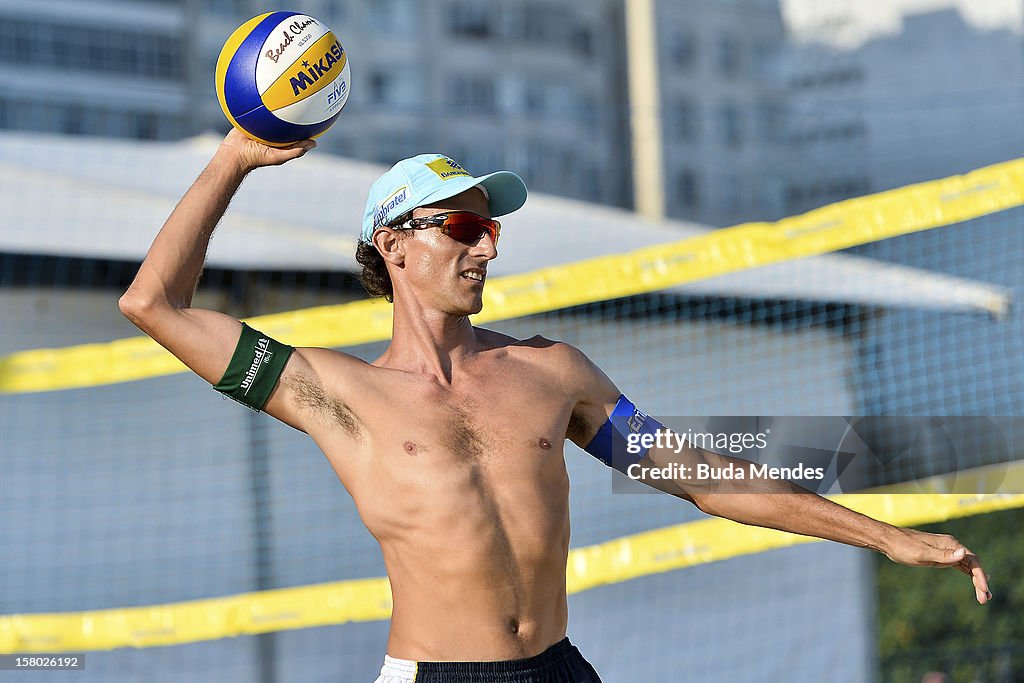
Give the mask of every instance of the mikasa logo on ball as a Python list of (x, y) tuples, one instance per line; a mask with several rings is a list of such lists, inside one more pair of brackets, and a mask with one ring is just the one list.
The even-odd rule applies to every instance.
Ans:
[[(317, 100), (310, 100), (317, 102), (316, 109), (318, 113), (326, 110), (328, 95), (331, 91), (331, 86), (336, 85), (339, 78), (346, 82), (347, 56), (341, 44), (333, 33), (328, 31), (312, 44), (308, 46), (302, 54), (295, 57), (293, 63), (284, 67), (284, 60), (266, 76), (276, 74), (262, 95), (263, 102), (270, 110), (275, 111), (320, 93)], [(258, 73), (257, 78), (258, 83), (265, 77)], [(265, 64), (270, 70), (273, 65)], [(344, 99), (347, 99), (347, 86)]]
[(294, 95), (299, 95), (300, 91), (312, 85), (332, 69), (335, 64), (340, 63), (344, 67), (344, 52), (340, 42), (336, 41), (330, 47), (328, 52), (314, 62), (305, 59), (301, 64), (303, 68), (290, 78), (289, 82), (292, 87)]

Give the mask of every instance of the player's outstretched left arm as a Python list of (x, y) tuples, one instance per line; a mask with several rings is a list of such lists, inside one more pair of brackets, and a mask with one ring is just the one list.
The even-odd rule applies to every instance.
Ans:
[[(690, 458), (708, 463), (712, 467), (722, 467), (731, 462), (736, 468), (745, 467), (750, 478), (710, 486), (684, 479), (671, 482), (680, 492), (675, 494), (691, 500), (704, 512), (746, 524), (766, 527), (872, 549), (884, 554), (892, 561), (909, 566), (955, 567), (971, 578), (977, 601), (983, 605), (992, 598), (986, 575), (977, 556), (953, 536), (942, 534), (933, 534), (891, 525), (854, 511), (785, 480), (758, 479), (748, 462), (699, 449), (691, 449)], [(663, 452), (652, 451), (647, 457), (654, 465), (666, 457)], [(671, 458), (686, 457), (669, 451)]]
[[(714, 467), (744, 467), (750, 470), (748, 478), (725, 483), (680, 479), (672, 480), (640, 478), (644, 483), (691, 502), (704, 512), (746, 524), (772, 528), (877, 550), (895, 562), (910, 566), (954, 567), (971, 577), (978, 602), (984, 604), (992, 598), (987, 579), (977, 556), (952, 536), (928, 533), (891, 525), (846, 508), (785, 480), (770, 480), (754, 476), (749, 462), (695, 448), (684, 448), (679, 452), (669, 449), (653, 449), (640, 460), (641, 468), (662, 468), (672, 463), (688, 466), (675, 471), (696, 472), (698, 462)], [(567, 437), (583, 449), (618, 469), (621, 463), (613, 463), (609, 452), (599, 443), (603, 434), (614, 428), (610, 420), (612, 414), (621, 415), (625, 399), (608, 377), (581, 352), (568, 345), (558, 345), (561, 382), (576, 402)]]

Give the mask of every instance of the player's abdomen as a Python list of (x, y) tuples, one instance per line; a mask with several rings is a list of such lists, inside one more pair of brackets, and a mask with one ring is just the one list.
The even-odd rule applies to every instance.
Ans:
[(565, 564), (569, 540), (568, 483), (560, 446), (553, 458), (523, 450), (496, 455), (492, 461), (437, 462), (435, 467), (424, 464), (416, 478), (390, 476), (396, 488), (387, 498), (372, 502), (356, 499), (365, 522), (381, 543), (392, 584), (394, 610), (389, 654), (403, 658), (452, 660), (511, 659), (536, 655), (564, 636), (566, 617), (565, 594)]

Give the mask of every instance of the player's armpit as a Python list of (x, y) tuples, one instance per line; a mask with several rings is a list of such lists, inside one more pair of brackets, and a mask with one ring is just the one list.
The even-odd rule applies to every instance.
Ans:
[(301, 347), (294, 350), (264, 408), (265, 412), (296, 428), (309, 433), (318, 426), (327, 427), (333, 432), (338, 430), (357, 440), (363, 432), (363, 424), (354, 400), (357, 395), (368, 396), (376, 394), (371, 376), (374, 369), (362, 360), (340, 351), (322, 348)]

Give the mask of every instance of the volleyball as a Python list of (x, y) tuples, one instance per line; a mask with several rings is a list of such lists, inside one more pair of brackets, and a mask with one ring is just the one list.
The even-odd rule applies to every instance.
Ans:
[(278, 11), (259, 15), (244, 23), (229, 36), (219, 55), (215, 78), (218, 101), (228, 120), (236, 127), (253, 139), (274, 146), (282, 146), (321, 135), (335, 122), (348, 99), (350, 83), (350, 70), (345, 50), (333, 32), (319, 20), (301, 13)]

